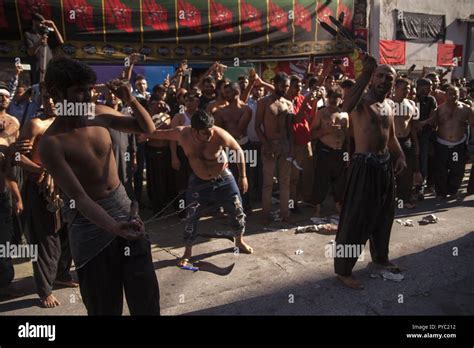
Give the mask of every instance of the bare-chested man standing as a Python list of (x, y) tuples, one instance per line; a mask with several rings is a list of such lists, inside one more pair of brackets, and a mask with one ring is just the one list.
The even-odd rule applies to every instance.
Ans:
[[(10, 156), (11, 146), (18, 136), (19, 124), (18, 120), (14, 117), (6, 113), (8, 107), (10, 102), (10, 92), (5, 86), (0, 86), (0, 244), (6, 248), (6, 244), (12, 242), (13, 234), (12, 208), (10, 202), (10, 193), (12, 194), (14, 206), (14, 212), (18, 215), (22, 212), (23, 208), (22, 200), (17, 183), (12, 180), (10, 173), (11, 166), (10, 163), (11, 159)], [(14, 269), (12, 259), (0, 255), (0, 296), (6, 296), (11, 297), (15, 296), (15, 290), (8, 288), (14, 277)]]
[(290, 86), (290, 80), (287, 74), (283, 73), (278, 73), (273, 80), (275, 88), (272, 94), (259, 100), (257, 105), (257, 109), (255, 125), (255, 130), (262, 144), (263, 176), (262, 205), (264, 218), (271, 220), (270, 216), (273, 181), (276, 166), (278, 166), (280, 201), (280, 213), (283, 221), (289, 221), (289, 215), (290, 182), (291, 170), (291, 163), (288, 159), (292, 153), (293, 136), (291, 121), (294, 113), (293, 104), (288, 100), (284, 98)]
[[(252, 116), (252, 109), (240, 100), (240, 89), (239, 84), (235, 83), (224, 85), (223, 95), (225, 99), (229, 104), (215, 112), (215, 122), (216, 126), (223, 128), (232, 135), (243, 150), (249, 150), (249, 140), (247, 134), (247, 128)], [(251, 211), (250, 207), (249, 194), (241, 192), (241, 196), (243, 201), (244, 210), (247, 214)], [(239, 173), (238, 168), (236, 163), (230, 163), (229, 167), (235, 178), (238, 178)], [(248, 161), (246, 161), (246, 172), (249, 171)]]
[[(383, 65), (377, 66), (376, 60), (371, 56), (365, 56), (363, 63), (363, 71), (346, 96), (342, 109), (349, 113), (354, 132), (355, 148), (344, 196), (336, 240), (336, 248), (340, 248), (345, 251), (343, 257), (338, 256), (334, 258), (335, 271), (342, 282), (347, 286), (354, 289), (360, 289), (364, 287), (352, 274), (352, 270), (366, 242), (370, 237), (370, 249), (373, 262), (377, 265), (388, 269), (395, 266), (389, 260), (389, 243), (395, 208), (394, 177), (391, 155), (395, 157), (395, 174), (397, 175), (406, 167), (405, 158), (395, 135), (392, 104), (385, 97), (392, 88), (397, 73), (391, 66)], [(365, 87), (371, 82), (368, 92), (364, 94)], [(349, 251), (360, 250), (354, 254)]]
[(315, 215), (320, 216), (321, 205), (324, 200), (331, 184), (334, 191), (334, 200), (336, 203), (336, 210), (340, 213), (346, 180), (346, 171), (348, 160), (344, 153), (347, 151), (346, 140), (349, 127), (349, 118), (347, 113), (342, 111), (339, 107), (342, 100), (342, 89), (337, 86), (333, 86), (327, 92), (327, 105), (316, 113), (312, 123), (312, 129), (317, 140), (315, 147), (317, 151), (316, 155), (315, 174), (313, 188), (313, 195), (316, 206)]
[(60, 212), (59, 201), (56, 197), (58, 193), (54, 186), (54, 181), (46, 171), (41, 161), (39, 153), (39, 142), (46, 131), (54, 121), (56, 117), (54, 104), (43, 88), (41, 93), (43, 109), (41, 116), (32, 119), (21, 129), (20, 140), (29, 140), (33, 146), (32, 150), (28, 157), (22, 155), (18, 166), (22, 167), (27, 174), (26, 183), (26, 189), (28, 200), (26, 205), (28, 213), (30, 242), (38, 246), (38, 259), (33, 264), (33, 271), (37, 292), (43, 307), (50, 308), (60, 305), (59, 300), (53, 295), (53, 284), (69, 287), (75, 287), (79, 286), (72, 278), (70, 271), (72, 260), (69, 244), (68, 227), (63, 223)]
[(473, 109), (469, 106), (463, 103), (459, 102), (459, 88), (452, 85), (450, 85), (446, 91), (447, 101), (436, 109), (431, 117), (427, 120), (420, 122), (421, 128), (426, 124), (431, 124), (437, 127), (437, 137), (435, 145), (435, 174), (434, 172), (436, 192), (439, 198), (445, 198), (448, 196), (456, 196), (461, 185), (464, 174), (465, 166), (467, 158), (466, 137), (466, 127), (468, 122), (474, 126), (474, 116)]
[(224, 150), (226, 148), (237, 153), (239, 173), (238, 182), (242, 192), (246, 194), (248, 187), (245, 166), (245, 161), (243, 152), (236, 140), (225, 130), (214, 125), (214, 118), (203, 110), (198, 110), (192, 115), (191, 126), (178, 127), (168, 130), (158, 130), (147, 136), (151, 139), (164, 139), (179, 142), (183, 149), (188, 159), (193, 172), (189, 180), (186, 202), (188, 207), (184, 238), (185, 242), (185, 251), (183, 256), (179, 261), (178, 266), (185, 266), (190, 262), (193, 244), (198, 235), (197, 228), (199, 219), (207, 209), (215, 207), (217, 202), (223, 206), (230, 219), (236, 246), (244, 253), (252, 253), (253, 249), (243, 241), (243, 236), (245, 229), (245, 214), (243, 210), (239, 189), (233, 176), (229, 169)]
[(216, 97), (214, 100), (210, 101), (206, 108), (206, 112), (207, 112), (214, 116), (217, 111), (227, 106), (228, 105), (228, 101), (226, 99), (224, 95), (224, 90), (225, 86), (231, 82), (229, 78), (223, 78), (216, 83)]
[[(159, 315), (159, 290), (151, 256), (150, 242), (145, 238), (144, 226), (138, 216), (130, 216), (131, 202), (118, 176), (116, 161), (113, 154), (112, 143), (108, 128), (112, 128), (123, 132), (150, 133), (156, 129), (149, 114), (131, 93), (129, 83), (122, 80), (113, 80), (108, 85), (114, 94), (131, 107), (135, 117), (118, 116), (118, 112), (107, 106), (95, 105), (95, 117), (71, 116), (57, 117), (41, 138), (39, 145), (39, 153), (41, 161), (63, 193), (66, 219), (69, 223), (71, 252), (74, 260), (79, 280), (81, 294), (89, 315), (121, 315), (123, 307), (123, 295), (124, 291), (131, 315)], [(65, 57), (57, 57), (49, 62), (45, 78), (45, 84), (48, 92), (55, 102), (69, 102), (75, 106), (91, 102), (91, 92), (96, 81), (95, 72), (85, 63)]]
[(407, 168), (400, 173), (396, 178), (396, 188), (397, 198), (403, 202), (403, 207), (410, 209), (417, 207), (412, 201), (412, 192), (414, 181), (417, 185), (422, 183), (422, 177), (419, 168), (419, 149), (417, 131), (413, 124), (419, 117), (419, 111), (416, 105), (413, 101), (408, 99), (411, 89), (411, 82), (406, 79), (400, 78), (395, 81), (395, 94), (392, 99), (394, 103), (394, 123), (396, 136), (406, 158)]

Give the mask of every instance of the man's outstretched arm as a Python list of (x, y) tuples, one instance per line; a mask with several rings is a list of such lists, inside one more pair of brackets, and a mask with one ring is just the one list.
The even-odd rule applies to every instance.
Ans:
[(369, 83), (373, 73), (377, 66), (376, 59), (372, 56), (368, 55), (364, 57), (363, 66), (363, 70), (360, 76), (356, 79), (356, 83), (351, 87), (346, 95), (342, 106), (342, 110), (348, 113), (352, 112), (353, 109), (357, 107), (364, 93), (365, 89)]
[(186, 127), (180, 126), (173, 128), (164, 130), (158, 129), (160, 130), (156, 130), (152, 133), (146, 135), (150, 139), (161, 140), (180, 141), (182, 134), (182, 133)]
[(105, 127), (115, 129), (119, 131), (131, 133), (150, 133), (155, 132), (156, 128), (150, 115), (146, 109), (140, 104), (136, 98), (131, 95), (130, 87), (129, 83), (122, 80), (114, 80), (107, 84), (107, 85), (112, 92), (119, 98), (130, 105), (133, 111), (134, 117), (116, 117), (119, 116), (124, 116), (117, 111), (109, 107), (101, 105), (97, 105), (95, 108), (97, 117), (94, 122)]

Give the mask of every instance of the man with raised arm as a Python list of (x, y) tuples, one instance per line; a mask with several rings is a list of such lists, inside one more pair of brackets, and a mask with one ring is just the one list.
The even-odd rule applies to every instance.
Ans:
[[(70, 224), (70, 245), (79, 280), (81, 294), (89, 315), (118, 315), (122, 313), (124, 290), (131, 315), (159, 315), (159, 289), (152, 261), (150, 243), (145, 236), (144, 226), (136, 212), (131, 212), (131, 203), (119, 178), (108, 127), (124, 132), (149, 133), (156, 129), (149, 114), (131, 93), (130, 85), (125, 80), (113, 80), (107, 84), (112, 92), (131, 107), (135, 117), (124, 117), (110, 107), (96, 104), (94, 117), (81, 115), (57, 117), (39, 141), (39, 155), (43, 164), (63, 193), (66, 219)], [(87, 64), (65, 57), (59, 57), (50, 61), (45, 78), (46, 89), (55, 102), (70, 103), (75, 106), (91, 102), (91, 92), (96, 81), (96, 74)]]
[[(366, 242), (370, 237), (370, 249), (373, 262), (378, 266), (389, 269), (397, 266), (389, 261), (389, 243), (395, 208), (394, 183), (394, 174), (391, 156), (395, 157), (395, 174), (399, 173), (406, 167), (405, 158), (395, 135), (392, 102), (385, 98), (393, 86), (396, 76), (396, 71), (391, 66), (385, 65), (377, 66), (376, 60), (371, 56), (366, 56), (363, 62), (363, 71), (357, 80), (355, 85), (350, 89), (345, 98), (342, 109), (349, 114), (354, 133), (355, 147), (342, 207), (336, 240), (336, 250), (341, 249), (345, 252), (334, 258), (335, 272), (344, 285), (354, 289), (363, 289), (362, 285), (352, 274), (352, 270)], [(368, 92), (364, 92), (370, 81), (370, 86)]]

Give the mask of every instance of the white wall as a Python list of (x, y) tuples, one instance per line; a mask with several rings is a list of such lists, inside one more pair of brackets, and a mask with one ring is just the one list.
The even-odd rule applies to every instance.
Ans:
[[(445, 43), (450, 43), (463, 45), (466, 50), (467, 38), (467, 24), (455, 20), (458, 18), (465, 18), (474, 13), (474, 0), (370, 0), (371, 6), (369, 23), (370, 43), (371, 52), (379, 59), (378, 40), (395, 40), (395, 19), (394, 10), (398, 10), (428, 14), (445, 15), (447, 31)], [(417, 70), (425, 66), (435, 67), (437, 60), (437, 43), (428, 44), (422, 43), (414, 43), (406, 41), (406, 64), (394, 67), (401, 69), (407, 69), (413, 64), (417, 64)], [(457, 67), (453, 73), (455, 75), (462, 75), (462, 67)], [(463, 51), (463, 64), (467, 63), (468, 55)]]

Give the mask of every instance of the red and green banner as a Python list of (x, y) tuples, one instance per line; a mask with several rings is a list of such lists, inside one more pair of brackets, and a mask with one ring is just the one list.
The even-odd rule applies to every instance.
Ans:
[(198, 59), (252, 58), (257, 59), (293, 57), (314, 55), (333, 55), (351, 51), (350, 45), (338, 42), (318, 24), (317, 18), (331, 25), (329, 15), (337, 17), (341, 12), (345, 13), (344, 25), (352, 30), (354, 0), (0, 0), (0, 58), (18, 55), (23, 49), (21, 45), (25, 32), (31, 25), (31, 14), (38, 11), (47, 19), (52, 19), (65, 38), (66, 43), (62, 48), (66, 54), (79, 58), (117, 58), (133, 52), (140, 52), (158, 60), (179, 58)]

